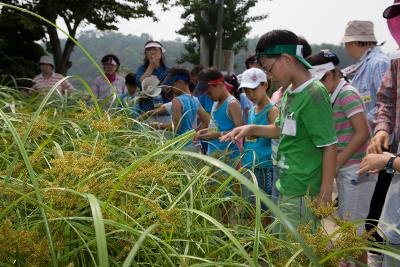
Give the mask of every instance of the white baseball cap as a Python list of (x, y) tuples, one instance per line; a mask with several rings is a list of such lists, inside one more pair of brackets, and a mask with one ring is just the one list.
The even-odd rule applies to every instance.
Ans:
[(267, 77), (266, 73), (262, 70), (258, 68), (250, 68), (243, 72), (241, 76), (240, 88), (246, 88), (255, 89), (263, 82), (267, 82)]
[(152, 75), (148, 77), (147, 77), (144, 79), (143, 80), (141, 85), (142, 85), (143, 94), (149, 97), (155, 97), (161, 94), (161, 92), (162, 88), (158, 86), (160, 82), (156, 75)]
[(318, 78), (316, 79), (321, 80), (328, 71), (333, 70), (335, 69), (335, 65), (331, 62), (329, 62), (321, 65), (317, 65), (313, 66), (313, 68), (309, 70), (313, 77)]

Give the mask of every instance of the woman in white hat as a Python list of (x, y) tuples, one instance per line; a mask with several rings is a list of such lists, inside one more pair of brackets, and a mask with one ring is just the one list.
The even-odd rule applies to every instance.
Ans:
[[(39, 62), (39, 66), (41, 71), (41, 73), (33, 78), (33, 87), (32, 85), (33, 92), (46, 92), (52, 88), (57, 82), (64, 78), (64, 76), (58, 73), (54, 73), (54, 62), (52, 56), (48, 55), (45, 55), (40, 58)], [(67, 80), (63, 81), (58, 89), (62, 94), (66, 94), (74, 89), (71, 83)], [(32, 95), (32, 91), (27, 94)]]
[(170, 69), (165, 65), (165, 61), (164, 56), (165, 50), (161, 43), (157, 41), (151, 41), (146, 42), (144, 48), (144, 52), (145, 56), (144, 60), (144, 64), (139, 67), (136, 72), (136, 82), (137, 86), (141, 88), (144, 79), (153, 75), (157, 77), (159, 81), (163, 81), (167, 74)]
[[(111, 95), (111, 94), (116, 93), (119, 95), (121, 95), (126, 92), (125, 83), (125, 79), (117, 73), (120, 65), (120, 62), (118, 57), (112, 54), (107, 54), (102, 58), (101, 62), (103, 66), (104, 71), (108, 81), (102, 76), (98, 76), (94, 81), (91, 88), (92, 88), (94, 94), (98, 100), (102, 101)], [(116, 90), (115, 93), (114, 90), (109, 83), (111, 83)]]

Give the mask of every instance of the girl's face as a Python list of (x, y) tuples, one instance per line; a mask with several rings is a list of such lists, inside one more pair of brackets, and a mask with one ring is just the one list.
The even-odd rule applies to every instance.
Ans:
[(245, 88), (244, 90), (246, 94), (246, 95), (254, 104), (258, 104), (266, 95), (267, 83), (262, 83), (264, 84), (259, 84), (259, 86), (258, 87), (254, 89), (250, 88)]
[(145, 50), (145, 55), (147, 59), (147, 60), (151, 61), (152, 60), (156, 60), (160, 61), (162, 56), (162, 53), (161, 48), (157, 47), (150, 47)]
[(110, 61), (108, 62), (103, 63), (103, 68), (105, 72), (105, 73), (110, 74), (111, 74), (115, 73), (118, 67), (116, 64), (112, 64)]
[(332, 94), (336, 88), (336, 84), (337, 82), (332, 71), (328, 71), (320, 81), (326, 88), (329, 94)]
[[(213, 85), (209, 85), (207, 95), (214, 101), (219, 101), (219, 100), (221, 97), (221, 92), (222, 90), (226, 90), (222, 82), (218, 84)], [(224, 88), (221, 88), (222, 87)]]

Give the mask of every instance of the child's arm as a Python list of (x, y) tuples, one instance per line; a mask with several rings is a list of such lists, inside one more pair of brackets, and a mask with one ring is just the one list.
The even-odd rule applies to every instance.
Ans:
[(367, 122), (367, 118), (363, 112), (353, 115), (350, 119), (351, 124), (354, 130), (354, 134), (353, 134), (349, 143), (342, 152), (338, 154), (337, 159), (337, 164), (336, 168), (337, 170), (349, 159), (364, 145), (365, 145), (368, 140), (369, 136), (369, 130)]
[(241, 107), (239, 102), (237, 101), (231, 101), (233, 102), (229, 103), (228, 109), (228, 113), (230, 117), (234, 123), (236, 127), (244, 125), (244, 124)]
[(174, 132), (177, 132), (180, 128), (181, 125), (180, 124), (182, 116), (182, 106), (179, 100), (175, 98), (173, 99), (172, 100), (172, 125), (170, 124), (173, 128), (172, 128)]
[(277, 139), (280, 135), (280, 128), (273, 124), (269, 125), (246, 125), (238, 127), (234, 129), (220, 138), (220, 141), (224, 142), (227, 141), (237, 141), (241, 139), (242, 137), (251, 136), (269, 138)]
[(207, 128), (210, 120), (210, 116), (204, 109), (201, 105), (199, 105), (198, 114), (199, 118), (201, 123), (200, 124), (196, 130), (197, 131)]
[(318, 194), (317, 205), (325, 204), (325, 205), (332, 201), (332, 193), (333, 181), (335, 176), (337, 151), (336, 153), (336, 143), (322, 148), (323, 150), (323, 162), (322, 178), (319, 195)]
[(145, 114), (140, 115), (138, 119), (139, 121), (144, 120), (152, 116), (161, 115), (167, 113), (167, 109), (164, 103), (163, 105), (162, 105), (156, 109), (151, 110), (144, 113)]
[(268, 115), (268, 121), (270, 124), (274, 124), (279, 114), (279, 109), (275, 106), (274, 106), (269, 110)]

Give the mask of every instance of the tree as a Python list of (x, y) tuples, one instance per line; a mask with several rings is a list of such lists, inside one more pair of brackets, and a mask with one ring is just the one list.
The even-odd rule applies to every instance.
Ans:
[[(199, 48), (200, 36), (203, 35), (210, 51), (208, 56), (209, 62), (213, 62), (214, 50), (216, 46), (217, 34), (218, 0), (200, 0), (196, 1), (188, 0), (179, 0), (178, 4), (185, 8), (184, 13), (180, 17), (185, 20), (183, 27), (176, 32), (189, 38), (189, 42), (185, 45), (186, 53), (181, 57), (180, 62), (189, 62), (195, 64), (199, 64)], [(255, 6), (258, 1), (254, 0), (244, 1), (246, 0), (226, 0), (224, 8), (223, 25), (223, 49), (232, 50), (236, 53), (242, 48), (246, 48), (247, 44), (246, 36), (252, 28), (248, 25), (252, 22), (260, 21), (266, 18), (267, 14), (256, 16), (248, 16), (249, 9)]]
[[(43, 48), (38, 44), (34, 42), (40, 40), (46, 35), (43, 29), (33, 17), (22, 14), (14, 10), (2, 10), (0, 17), (0, 74), (6, 77), (5, 83), (9, 81), (13, 78), (31, 78), (39, 72), (38, 63), (39, 59), (44, 53)], [(20, 80), (16, 83), (21, 86), (30, 86), (30, 83), (26, 80)]]
[[(168, 0), (89, 0), (82, 1), (80, 0), (27, 0), (23, 1), (17, 0), (8, 0), (7, 2), (24, 8), (32, 11), (46, 18), (55, 25), (58, 18), (62, 19), (67, 27), (67, 31), (70, 36), (75, 38), (79, 27), (86, 25), (93, 25), (99, 30), (117, 30), (116, 23), (119, 18), (130, 19), (148, 17), (152, 17), (155, 22), (157, 19), (154, 13), (150, 8), (153, 2), (161, 4), (165, 10)], [(62, 49), (61, 45), (60, 38), (56, 28), (50, 25), (43, 23), (45, 29), (48, 36), (52, 54), (54, 57), (56, 71), (65, 75), (71, 66), (70, 57), (75, 45), (73, 41), (68, 39)]]

